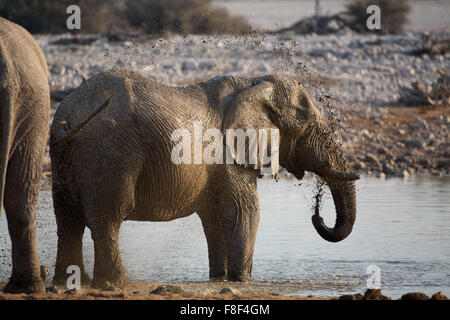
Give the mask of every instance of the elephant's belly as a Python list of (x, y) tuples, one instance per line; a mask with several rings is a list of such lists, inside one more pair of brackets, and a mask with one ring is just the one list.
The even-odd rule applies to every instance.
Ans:
[(166, 170), (166, 172), (157, 177), (148, 175), (139, 181), (136, 190), (135, 205), (127, 220), (146, 221), (168, 221), (188, 216), (198, 211), (202, 204), (206, 201), (207, 177), (204, 166), (185, 166), (168, 174)]

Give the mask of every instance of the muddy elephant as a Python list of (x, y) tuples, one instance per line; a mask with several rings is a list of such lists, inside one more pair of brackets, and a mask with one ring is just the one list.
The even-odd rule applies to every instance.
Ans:
[(41, 278), (35, 238), (36, 228), (36, 206), (39, 193), (44, 153), (49, 131), (50, 95), (48, 81), (48, 71), (45, 58), (37, 43), (25, 29), (7, 20), (0, 17), (0, 103), (1, 145), (0, 149), (1, 165), (0, 173), (1, 177), (0, 205), (4, 204), (12, 246), (12, 276), (3, 291), (8, 292), (41, 292), (46, 289)]
[[(234, 162), (222, 161), (229, 153), (222, 151), (217, 162), (195, 161), (196, 146), (177, 155), (191, 154), (187, 162), (178, 161), (173, 152), (185, 137), (178, 139), (176, 133), (184, 130), (195, 137), (195, 123), (202, 124), (203, 132), (209, 129), (225, 133), (232, 129), (250, 130), (263, 128), (279, 129), (278, 154), (279, 164), (301, 180), (306, 169), (318, 174), (330, 187), (335, 204), (337, 216), (335, 228), (326, 227), (317, 212), (313, 217), (313, 223), (320, 236), (329, 241), (337, 242), (347, 237), (352, 229), (356, 214), (355, 181), (359, 176), (349, 172), (344, 154), (304, 89), (297, 81), (280, 76), (268, 76), (250, 79), (228, 76), (215, 78), (203, 83), (180, 87), (167, 87), (131, 71), (113, 70), (97, 75), (85, 82), (61, 103), (56, 112), (51, 129), (50, 150), (52, 163), (54, 208), (57, 221), (58, 249), (54, 282), (62, 285), (66, 278), (66, 268), (70, 265), (79, 265), (87, 282), (83, 267), (82, 236), (86, 226), (90, 229), (95, 253), (93, 287), (122, 286), (125, 280), (118, 245), (119, 227), (124, 220), (147, 221), (168, 221), (197, 213), (201, 219), (208, 246), (210, 274), (211, 279), (227, 279), (233, 281), (245, 281), (251, 279), (252, 259), (259, 218), (259, 206), (257, 192), (257, 181), (263, 161), (237, 160), (237, 153), (229, 152)], [(252, 154), (245, 144), (245, 155)], [(267, 138), (270, 150), (273, 138)], [(200, 152), (208, 144), (203, 140)]]

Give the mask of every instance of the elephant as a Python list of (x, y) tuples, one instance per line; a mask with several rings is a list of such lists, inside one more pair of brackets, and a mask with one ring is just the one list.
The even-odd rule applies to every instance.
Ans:
[(169, 221), (197, 213), (200, 218), (207, 241), (210, 280), (251, 281), (254, 247), (259, 219), (259, 208), (257, 185), (261, 165), (247, 161), (218, 163), (174, 163), (173, 151), (177, 144), (173, 133), (182, 128), (193, 134), (193, 122), (201, 122), (204, 129), (215, 128), (221, 132), (233, 129), (269, 128), (278, 129), (279, 135), (278, 157), (280, 165), (301, 180), (306, 170), (318, 174), (330, 188), (335, 203), (337, 218), (334, 228), (327, 227), (317, 211), (313, 218), (313, 224), (320, 236), (328, 241), (337, 242), (347, 237), (352, 230), (356, 215), (356, 194), (354, 181), (360, 177), (349, 171), (345, 154), (303, 87), (299, 82), (286, 76), (274, 75), (248, 79), (232, 76), (217, 77), (205, 82), (178, 87), (165, 86), (133, 71), (112, 69), (98, 74), (86, 81), (62, 101), (57, 110), (50, 131), (50, 151), (52, 163), (53, 193), (54, 208), (57, 222), (58, 245), (54, 281), (55, 286), (66, 281), (66, 270), (69, 265), (79, 265), (84, 283), (90, 281), (83, 266), (82, 239), (85, 228), (89, 227), (94, 244), (94, 271), (91, 286), (95, 288), (120, 287), (127, 283), (118, 246), (118, 236), (121, 223), (125, 220), (144, 221)]
[(18, 25), (0, 17), (0, 93), (1, 153), (0, 206), (4, 204), (12, 246), (12, 275), (2, 291), (12, 293), (31, 293), (42, 292), (46, 289), (44, 283), (40, 276), (40, 268), (36, 245), (36, 208), (39, 192), (45, 148), (48, 142), (50, 118), (50, 93), (48, 81), (48, 69), (44, 55), (37, 43), (27, 31)]

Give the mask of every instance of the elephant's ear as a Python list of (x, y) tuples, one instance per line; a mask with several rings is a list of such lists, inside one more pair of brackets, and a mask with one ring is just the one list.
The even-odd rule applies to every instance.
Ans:
[(274, 101), (274, 88), (272, 83), (264, 81), (256, 85), (245, 90), (237, 96), (226, 113), (223, 126), (223, 130), (225, 137), (224, 141), (226, 153), (226, 163), (234, 163), (256, 170), (260, 170), (260, 175), (271, 175), (278, 180), (278, 172), (279, 168), (278, 151), (280, 140), (279, 130), (271, 120), (270, 115), (273, 109)]

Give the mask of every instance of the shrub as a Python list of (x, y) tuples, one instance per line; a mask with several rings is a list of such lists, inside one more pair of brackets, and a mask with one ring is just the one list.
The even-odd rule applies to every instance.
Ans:
[(159, 34), (166, 32), (185, 34), (211, 34), (230, 33), (241, 34), (250, 32), (250, 26), (242, 16), (231, 16), (226, 9), (212, 7), (212, 0), (107, 0), (0, 0), (0, 15), (22, 26), (32, 33), (62, 33), (70, 31), (66, 28), (66, 21), (68, 17), (66, 10), (69, 5), (78, 5), (81, 10), (81, 30), (74, 32), (89, 33), (107, 33), (128, 32), (135, 28), (148, 33)]
[(400, 31), (407, 20), (408, 13), (410, 12), (411, 8), (408, 0), (351, 0), (345, 5), (346, 9), (345, 13), (349, 16), (351, 28), (357, 31), (367, 31), (366, 22), (369, 15), (366, 12), (368, 6), (373, 5), (378, 5), (381, 10), (381, 32), (394, 33)]
[(242, 16), (231, 16), (227, 10), (222, 8), (215, 8), (211, 6), (212, 0), (132, 0), (127, 3), (126, 14), (130, 25), (141, 28), (149, 33), (159, 33), (170, 32), (182, 34), (213, 34), (230, 33), (241, 34), (250, 32), (250, 26)]
[(66, 10), (69, 5), (76, 5), (80, 6), (81, 12), (81, 30), (77, 31), (83, 33), (101, 33), (118, 30), (126, 29), (128, 25), (126, 21), (122, 23), (121, 14), (120, 1), (116, 0), (105, 1), (101, 0), (0, 0), (0, 16), (19, 24), (32, 33), (63, 33), (69, 31), (66, 26), (66, 21), (68, 17)]

